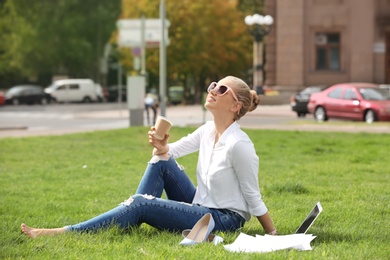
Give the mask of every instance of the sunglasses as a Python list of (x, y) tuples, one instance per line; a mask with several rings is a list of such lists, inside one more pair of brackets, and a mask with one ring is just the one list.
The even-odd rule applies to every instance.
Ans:
[(232, 88), (229, 87), (224, 85), (218, 85), (218, 83), (214, 82), (212, 82), (209, 86), (207, 90), (207, 91), (209, 94), (212, 90), (218, 96), (223, 96), (229, 92), (230, 91), (231, 91), (233, 98), (237, 101), (239, 101), (237, 97)]

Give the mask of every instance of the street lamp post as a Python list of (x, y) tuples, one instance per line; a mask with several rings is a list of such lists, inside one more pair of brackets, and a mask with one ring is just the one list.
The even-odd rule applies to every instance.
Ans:
[(271, 25), (273, 24), (273, 20), (272, 16), (268, 15), (264, 16), (257, 14), (252, 15), (245, 16), (245, 22), (248, 27), (248, 32), (252, 35), (254, 40), (253, 43), (253, 89), (257, 91), (258, 94), (264, 94), (263, 85), (263, 38), (269, 33), (271, 29)]

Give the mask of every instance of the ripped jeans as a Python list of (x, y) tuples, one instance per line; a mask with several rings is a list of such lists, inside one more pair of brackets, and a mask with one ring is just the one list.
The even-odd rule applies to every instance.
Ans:
[[(174, 231), (181, 231), (185, 229), (191, 229), (201, 217), (207, 213), (211, 213), (215, 222), (215, 226), (214, 231), (232, 231), (237, 230), (244, 225), (245, 219), (237, 213), (226, 209), (217, 209), (209, 208), (192, 203), (196, 190), (196, 188), (182, 168), (173, 158), (163, 159), (155, 155), (148, 164), (143, 177), (139, 185), (136, 194), (113, 209), (89, 220), (75, 225), (65, 226), (66, 229), (72, 231), (91, 231), (100, 229), (115, 225), (124, 229), (146, 223), (159, 229)], [(168, 199), (160, 198), (164, 190)]]

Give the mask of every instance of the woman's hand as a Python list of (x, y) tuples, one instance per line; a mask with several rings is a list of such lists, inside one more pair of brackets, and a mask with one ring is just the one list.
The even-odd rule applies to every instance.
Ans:
[(169, 149), (167, 145), (169, 136), (169, 134), (166, 134), (164, 138), (165, 139), (160, 140), (155, 137), (154, 135), (155, 131), (155, 127), (153, 125), (148, 133), (149, 137), (149, 143), (154, 147), (153, 154), (154, 155), (162, 155), (168, 152)]
[(278, 235), (277, 230), (275, 229), (269, 233), (267, 234), (270, 235)]

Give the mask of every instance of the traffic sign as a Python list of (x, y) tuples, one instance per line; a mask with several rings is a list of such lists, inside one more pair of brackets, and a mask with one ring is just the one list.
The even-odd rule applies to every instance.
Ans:
[[(122, 47), (138, 47), (142, 46), (142, 19), (122, 19), (117, 21), (117, 26), (119, 30), (118, 45)], [(162, 24), (160, 19), (145, 19), (145, 26), (144, 37), (146, 48), (159, 47), (160, 41), (161, 43), (162, 34), (161, 32)], [(168, 32), (168, 28), (170, 24), (169, 20), (165, 19), (165, 29), (164, 36), (166, 45), (170, 44), (169, 43)]]

